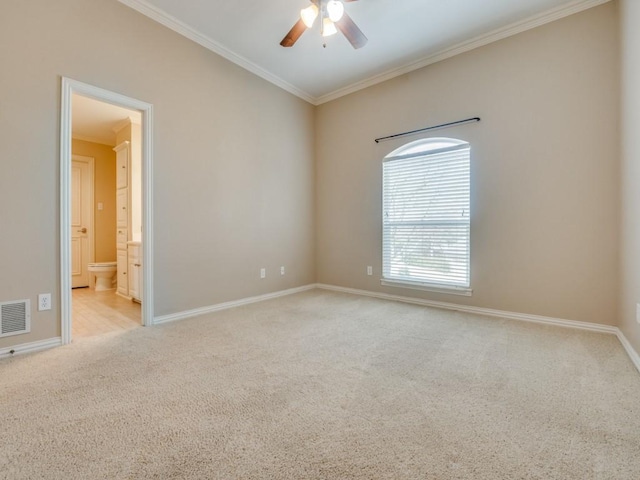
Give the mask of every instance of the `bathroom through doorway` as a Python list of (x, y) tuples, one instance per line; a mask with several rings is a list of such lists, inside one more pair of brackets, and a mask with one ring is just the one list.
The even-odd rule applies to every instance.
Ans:
[(98, 335), (110, 332), (125, 332), (139, 326), (152, 324), (152, 310), (151, 265), (151, 144), (151, 105), (69, 79), (63, 79), (62, 131), (61, 142), (61, 262), (62, 282), (61, 303), (63, 343), (69, 343), (71, 339)]

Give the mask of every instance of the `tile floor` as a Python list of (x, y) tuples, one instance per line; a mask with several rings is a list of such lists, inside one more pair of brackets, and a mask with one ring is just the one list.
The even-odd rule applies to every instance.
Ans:
[(141, 305), (116, 295), (114, 290), (97, 292), (91, 288), (72, 289), (72, 339), (80, 339), (117, 331), (130, 330), (141, 326)]

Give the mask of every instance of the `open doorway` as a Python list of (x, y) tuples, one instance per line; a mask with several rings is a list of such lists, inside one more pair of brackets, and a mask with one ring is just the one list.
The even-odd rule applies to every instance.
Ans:
[(63, 79), (61, 133), (61, 303), (63, 343), (69, 343), (72, 338), (125, 330), (152, 323), (152, 303), (151, 154), (151, 105), (69, 79)]
[(71, 204), (71, 240), (72, 338), (90, 337), (106, 333), (127, 331), (141, 325), (141, 270), (142, 230), (141, 161), (142, 157), (141, 130), (142, 113), (73, 93), (71, 130), (72, 138)]

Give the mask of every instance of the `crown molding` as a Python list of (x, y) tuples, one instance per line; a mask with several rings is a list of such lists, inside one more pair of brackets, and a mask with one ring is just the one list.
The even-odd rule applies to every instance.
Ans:
[(123, 4), (206, 48), (292, 94), (312, 104), (317, 106), (366, 88), (466, 52), (543, 25), (609, 2), (612, 0), (576, 0), (570, 3), (500, 28), (445, 49), (436, 52), (421, 59), (384, 72), (318, 97), (313, 96), (289, 83), (245, 58), (236, 54), (227, 48), (160, 9), (150, 4), (145, 0), (117, 0)]
[(233, 52), (224, 46), (205, 35), (201, 33), (162, 10), (150, 4), (145, 0), (117, 0), (121, 3), (133, 9), (179, 34), (193, 41), (228, 60), (290, 93), (310, 103), (315, 104), (315, 98), (307, 93), (266, 70), (245, 58)]
[(113, 147), (115, 144), (115, 142), (106, 141), (106, 140), (95, 137), (88, 136), (76, 134), (72, 134), (72, 139), (77, 140), (84, 141), (97, 144)]
[(315, 105), (320, 105), (355, 92), (427, 66), (486, 45), (583, 11), (609, 2), (610, 0), (577, 0), (569, 4), (549, 10), (545, 12), (495, 30), (437, 52), (419, 60), (374, 76), (362, 81), (357, 82), (319, 97), (315, 99)]
[(111, 129), (116, 134), (121, 130), (126, 127), (130, 125), (141, 125), (141, 121), (133, 116), (128, 116), (115, 124)]

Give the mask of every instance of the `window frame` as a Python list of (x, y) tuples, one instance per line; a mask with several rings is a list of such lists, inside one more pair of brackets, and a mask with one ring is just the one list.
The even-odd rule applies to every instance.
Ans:
[[(473, 292), (471, 284), (471, 145), (466, 141), (454, 138), (438, 137), (432, 137), (414, 141), (399, 147), (384, 157), (382, 164), (382, 273), (381, 285), (399, 287), (410, 289), (467, 296), (471, 296)], [(396, 277), (390, 275), (391, 266), (385, 263), (387, 256), (387, 224), (385, 207), (388, 200), (386, 193), (387, 179), (384, 169), (385, 164), (389, 162), (417, 159), (423, 157), (451, 152), (468, 148), (468, 199), (466, 221), (451, 224), (467, 226), (466, 246), (466, 283), (437, 282)], [(434, 221), (430, 220), (425, 225)]]

